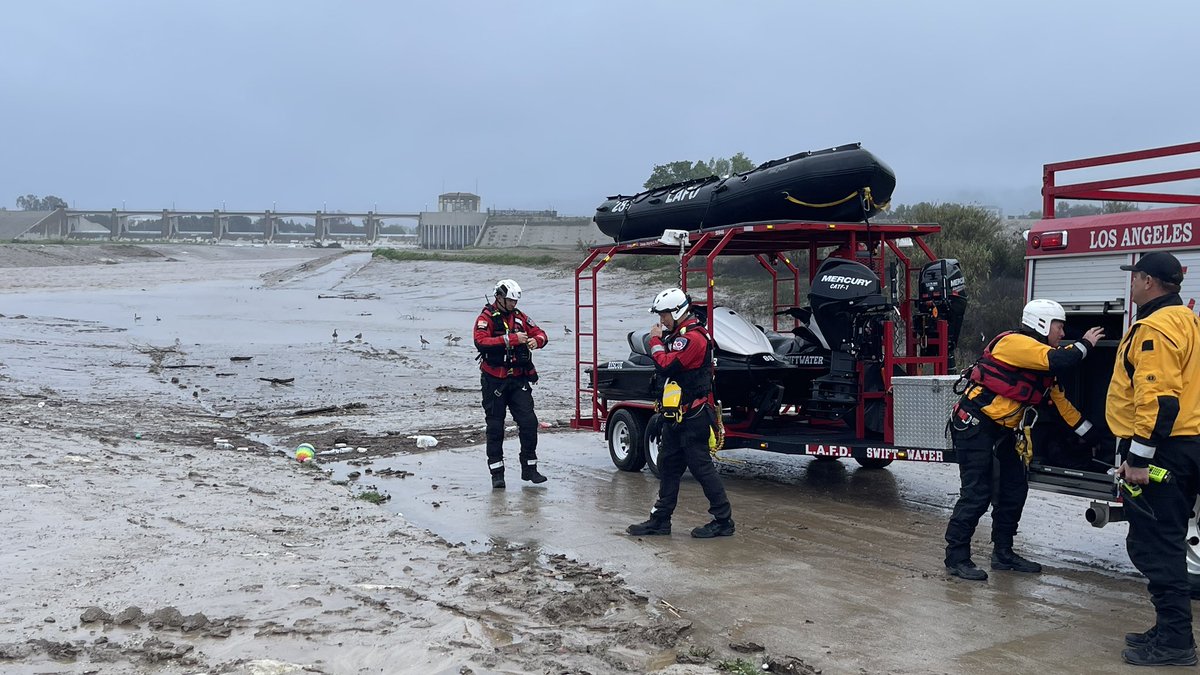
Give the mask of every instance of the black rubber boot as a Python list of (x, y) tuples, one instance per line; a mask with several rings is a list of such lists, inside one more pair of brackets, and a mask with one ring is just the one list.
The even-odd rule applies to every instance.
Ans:
[(1026, 573), (1040, 573), (1043, 567), (1039, 564), (1028, 560), (1015, 553), (1011, 547), (996, 547), (991, 557), (991, 567), (995, 570), (1008, 570)]
[(1131, 648), (1123, 650), (1122, 657), (1129, 664), (1140, 666), (1193, 666), (1198, 663), (1195, 647), (1190, 647), (1181, 649), (1162, 646), (1156, 641), (1151, 641), (1150, 643), (1138, 648)]
[(536, 465), (523, 465), (522, 467), (521, 480), (538, 484), (548, 481), (547, 477), (539, 473)]
[(732, 536), (735, 532), (735, 525), (733, 519), (724, 519), (722, 520), (714, 520), (703, 526), (695, 528), (691, 532), (691, 536), (697, 538), (712, 538), (720, 536)]
[(505, 489), (506, 487), (503, 469), (499, 471), (495, 471), (491, 473), (492, 489)]
[(1155, 640), (1157, 636), (1157, 625), (1144, 632), (1140, 633), (1125, 633), (1125, 643), (1128, 647), (1136, 649), (1147, 646)]
[(964, 561), (953, 563), (946, 563), (946, 567), (949, 575), (972, 581), (985, 581), (989, 578), (987, 572), (977, 567), (972, 560), (968, 559)]
[(671, 534), (671, 525), (670, 520), (665, 520), (652, 517), (646, 521), (628, 526), (626, 530), (628, 534), (636, 536), (667, 535)]

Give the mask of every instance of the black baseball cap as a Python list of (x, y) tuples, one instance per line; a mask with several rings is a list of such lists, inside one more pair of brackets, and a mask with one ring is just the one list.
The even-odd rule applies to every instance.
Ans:
[(1136, 271), (1166, 282), (1176, 284), (1182, 284), (1184, 277), (1183, 269), (1180, 262), (1174, 255), (1164, 252), (1154, 252), (1143, 255), (1134, 265), (1123, 265), (1119, 268), (1126, 271)]

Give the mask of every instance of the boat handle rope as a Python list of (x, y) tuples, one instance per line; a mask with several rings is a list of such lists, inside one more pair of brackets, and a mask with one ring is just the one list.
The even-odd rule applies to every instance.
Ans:
[[(845, 203), (859, 196), (861, 191), (857, 190), (839, 200), (826, 203), (811, 203), (802, 201), (791, 196), (788, 192), (784, 191), (783, 195), (787, 201), (799, 205), (812, 208), (825, 208), (837, 206)], [(882, 210), (888, 208), (890, 201), (881, 205), (876, 205), (874, 201), (869, 187), (865, 187), (861, 189), (863, 204), (869, 209), (877, 207)]]

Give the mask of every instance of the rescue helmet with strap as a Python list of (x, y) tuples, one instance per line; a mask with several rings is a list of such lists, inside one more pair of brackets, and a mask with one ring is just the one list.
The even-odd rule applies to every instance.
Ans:
[(684, 291), (678, 288), (670, 288), (659, 293), (655, 298), (649, 310), (652, 313), (658, 313), (669, 312), (674, 320), (678, 321), (686, 314), (690, 307), (690, 299)]
[(1066, 318), (1065, 311), (1061, 304), (1052, 300), (1042, 299), (1036, 299), (1029, 302), (1024, 306), (1022, 314), (1022, 324), (1045, 337), (1049, 336), (1052, 324), (1055, 320), (1065, 322)]
[(519, 301), (521, 296), (521, 289), (517, 283), (511, 279), (502, 279), (496, 283), (494, 290), (495, 295), (500, 298)]

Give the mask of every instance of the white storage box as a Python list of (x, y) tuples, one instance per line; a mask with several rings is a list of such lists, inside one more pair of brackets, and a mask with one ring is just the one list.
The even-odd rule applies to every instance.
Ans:
[(953, 406), (961, 396), (953, 392), (954, 385), (959, 379), (959, 375), (935, 375), (931, 376), (901, 376), (892, 378), (894, 425), (894, 445), (904, 448), (927, 448), (950, 449), (951, 444), (945, 430)]

